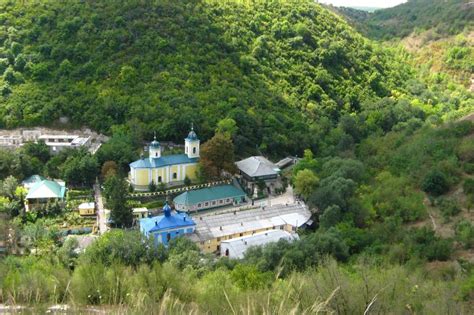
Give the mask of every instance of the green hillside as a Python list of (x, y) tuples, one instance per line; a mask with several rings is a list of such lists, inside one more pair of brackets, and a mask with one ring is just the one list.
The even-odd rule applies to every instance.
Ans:
[(5, 1), (0, 4), (0, 70), (1, 74), (0, 127), (55, 125), (59, 117), (66, 116), (76, 127), (85, 125), (106, 133), (119, 132), (133, 133), (136, 141), (150, 138), (155, 129), (160, 139), (181, 140), (192, 120), (203, 140), (211, 136), (219, 120), (229, 117), (237, 122), (239, 130), (234, 140), (241, 150), (252, 151), (257, 145), (264, 151), (277, 155), (301, 153), (304, 148), (317, 146), (313, 134), (320, 131), (322, 125), (334, 124), (342, 114), (359, 111), (364, 104), (392, 94), (395, 89), (408, 94), (406, 82), (416, 76), (400, 56), (364, 39), (339, 18), (311, 1), (265, 1), (246, 6), (237, 2), (169, 1), (116, 1), (112, 2), (70, 1), (66, 4), (56, 1)]
[(345, 16), (360, 30), (371, 38), (380, 39), (403, 38), (415, 31), (421, 31), (431, 29), (435, 29), (438, 34), (445, 35), (452, 35), (463, 31), (467, 26), (472, 28), (474, 19), (474, 8), (473, 4), (463, 0), (409, 0), (409, 1), (392, 8), (377, 10), (373, 13), (369, 13), (349, 8), (338, 8), (337, 10)]
[[(43, 306), (67, 304), (79, 313), (93, 312), (147, 314), (473, 314), (474, 292), (474, 95), (453, 81), (453, 72), (462, 74), (457, 80), (465, 82), (472, 68), (471, 40), (461, 35), (441, 43), (436, 54), (427, 49), (414, 56), (399, 45), (374, 42), (361, 35), (339, 16), (310, 0), (238, 1), (159, 0), (97, 1), (90, 0), (6, 1), (0, 1), (0, 128), (41, 125), (66, 127), (58, 119), (67, 116), (70, 128), (87, 126), (112, 136), (94, 156), (84, 150), (66, 150), (52, 156), (44, 143), (29, 143), (17, 150), (0, 150), (0, 212), (8, 224), (0, 224), (0, 233), (11, 238), (8, 250), (19, 254), (0, 258), (0, 305), (31, 306), (31, 313), (45, 313)], [(139, 207), (157, 208), (165, 201), (160, 198), (131, 199), (123, 174), (156, 130), (158, 138), (182, 142), (192, 121), (203, 143), (219, 128), (231, 133), (237, 158), (258, 152), (273, 159), (297, 153), (301, 161), (282, 173), (298, 195), (312, 209), (311, 227), (298, 229), (300, 240), (273, 243), (249, 250), (243, 259), (235, 260), (202, 253), (194, 242), (183, 237), (159, 247), (136, 230), (111, 229), (81, 253), (77, 239), (64, 239), (62, 232), (75, 230), (85, 222), (75, 211), (79, 202), (93, 200), (91, 186), (101, 174), (108, 209)], [(21, 180), (33, 173), (66, 180), (70, 187), (66, 209), (54, 204), (36, 212), (23, 213)], [(434, 14), (427, 28), (438, 26), (442, 18)], [(232, 143), (220, 134), (222, 146), (232, 152)], [(401, 14), (400, 30), (410, 30)], [(459, 32), (461, 23), (446, 32)]]

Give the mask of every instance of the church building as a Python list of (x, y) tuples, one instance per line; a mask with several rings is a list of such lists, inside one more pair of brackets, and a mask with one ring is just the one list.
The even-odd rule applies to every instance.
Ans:
[(185, 140), (185, 154), (163, 155), (160, 144), (155, 137), (149, 146), (149, 157), (144, 157), (130, 164), (130, 172), (129, 177), (131, 184), (135, 190), (146, 191), (152, 181), (157, 185), (161, 183), (171, 184), (183, 182), (186, 176), (192, 180), (196, 178), (197, 165), (199, 158), (200, 141), (192, 127), (191, 130)]

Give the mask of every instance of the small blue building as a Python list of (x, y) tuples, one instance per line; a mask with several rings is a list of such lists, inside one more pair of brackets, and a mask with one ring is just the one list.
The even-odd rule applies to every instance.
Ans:
[(139, 220), (140, 230), (147, 238), (153, 236), (156, 244), (162, 243), (166, 246), (169, 242), (171, 240), (184, 235), (194, 233), (196, 225), (190, 216), (184, 213), (172, 213), (171, 207), (166, 203), (163, 208), (163, 215), (161, 215), (149, 218), (144, 218)]

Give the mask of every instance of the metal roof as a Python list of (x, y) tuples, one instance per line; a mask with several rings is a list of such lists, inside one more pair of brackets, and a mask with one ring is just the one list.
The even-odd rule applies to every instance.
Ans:
[(47, 180), (42, 180), (44, 181), (38, 182), (31, 187), (25, 199), (43, 199), (58, 198), (60, 199), (64, 198), (66, 188), (55, 181)]
[(163, 230), (173, 229), (176, 228), (189, 226), (193, 226), (196, 224), (191, 217), (184, 213), (174, 213), (169, 216), (161, 215), (149, 218), (144, 218), (139, 220), (140, 230), (146, 233)]
[(219, 237), (240, 233), (262, 229), (274, 228), (286, 224), (299, 227), (305, 224), (311, 217), (311, 213), (303, 203), (295, 203), (286, 205), (285, 204), (268, 207), (260, 207), (248, 210), (237, 211), (233, 211), (225, 213), (202, 215), (197, 214), (193, 216), (196, 223), (196, 233), (201, 241), (205, 241)]
[(275, 164), (271, 162), (263, 156), (253, 156), (246, 159), (236, 162), (236, 165), (239, 169), (250, 177), (269, 176), (273, 175), (277, 175), (280, 170)]
[(282, 239), (290, 241), (300, 239), (297, 233), (292, 234), (286, 231), (282, 230), (270, 230), (268, 231), (262, 232), (229, 240), (222, 241), (220, 249), (221, 251), (221, 256), (226, 256), (226, 252), (228, 249), (228, 257), (233, 258), (239, 259), (243, 258), (245, 253), (247, 249), (253, 246), (261, 246), (269, 243), (276, 242)]
[(203, 202), (221, 199), (241, 197), (246, 195), (243, 190), (233, 185), (227, 184), (229, 185), (222, 185), (216, 186), (200, 189), (187, 191), (181, 194), (174, 198), (173, 202), (176, 204), (180, 204), (188, 206)]
[(196, 163), (198, 160), (198, 158), (190, 158), (185, 154), (178, 154), (174, 155), (169, 155), (163, 156), (156, 158), (143, 158), (129, 164), (131, 168), (155, 168), (167, 166), (172, 165), (181, 164)]

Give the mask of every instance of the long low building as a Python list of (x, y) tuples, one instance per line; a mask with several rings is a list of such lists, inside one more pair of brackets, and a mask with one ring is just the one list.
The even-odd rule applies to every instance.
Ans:
[(197, 214), (193, 216), (196, 227), (195, 233), (189, 236), (194, 241), (198, 244), (202, 251), (209, 253), (215, 252), (220, 253), (222, 241), (229, 240), (271, 230), (282, 230), (292, 233), (296, 232), (297, 228), (301, 227), (310, 221), (311, 213), (303, 203), (296, 203), (285, 205), (276, 205), (269, 207), (259, 207), (248, 210), (232, 211), (225, 213), (202, 215)]
[(244, 258), (245, 253), (250, 247), (255, 246), (261, 246), (265, 245), (269, 243), (276, 242), (283, 239), (284, 240), (291, 241), (299, 239), (298, 233), (290, 233), (286, 231), (282, 230), (270, 230), (251, 235), (223, 241), (221, 242), (220, 253), (221, 256), (225, 256), (234, 259), (240, 259)]
[(173, 202), (177, 210), (186, 212), (197, 211), (229, 205), (237, 205), (246, 201), (246, 195), (243, 190), (231, 184), (222, 185), (187, 191), (174, 198)]

